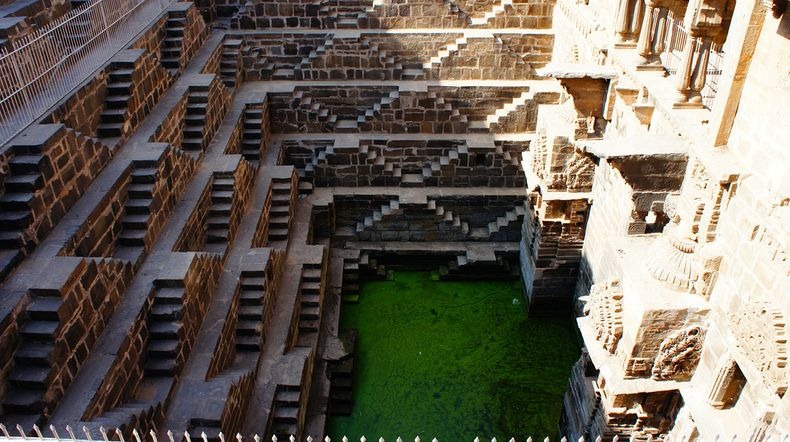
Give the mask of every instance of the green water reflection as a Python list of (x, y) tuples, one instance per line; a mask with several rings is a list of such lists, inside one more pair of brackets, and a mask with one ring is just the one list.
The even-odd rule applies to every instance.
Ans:
[(370, 441), (382, 437), (393, 442), (398, 435), (410, 441), (418, 434), (425, 442), (436, 436), (441, 441), (471, 441), (477, 436), (507, 441), (512, 436), (522, 440), (529, 435), (555, 435), (570, 368), (578, 357), (579, 349), (571, 319), (527, 319), (519, 281), (441, 282), (432, 280), (429, 272), (397, 272), (393, 281), (372, 281), (363, 284), (359, 304), (343, 305), (341, 327), (359, 329), (355, 377), (355, 404), (352, 416), (331, 418), (327, 433), (335, 439), (345, 434), (353, 441), (364, 434)]

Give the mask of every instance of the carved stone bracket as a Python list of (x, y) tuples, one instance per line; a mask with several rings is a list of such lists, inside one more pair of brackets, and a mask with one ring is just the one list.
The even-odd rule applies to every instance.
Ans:
[(705, 329), (697, 326), (693, 326), (676, 332), (668, 336), (661, 344), (652, 369), (652, 378), (660, 380), (686, 380), (691, 378), (698, 364), (705, 335)]
[(585, 308), (584, 313), (590, 317), (596, 338), (610, 354), (614, 354), (618, 343), (623, 333), (623, 308), (622, 301), (623, 293), (619, 279), (613, 279), (593, 285)]

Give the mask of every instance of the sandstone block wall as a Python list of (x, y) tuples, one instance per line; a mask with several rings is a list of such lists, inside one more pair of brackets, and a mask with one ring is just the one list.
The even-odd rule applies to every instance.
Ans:
[(0, 14), (2, 21), (0, 25), (0, 45), (10, 47), (10, 43), (46, 25), (67, 13), (72, 9), (72, 4), (64, 0), (40, 0), (29, 2), (21, 2), (7, 1), (3, 3), (3, 10)]
[(180, 148), (184, 137), (184, 123), (187, 113), (188, 91), (185, 92), (176, 103), (173, 104), (170, 111), (160, 126), (159, 125), (150, 140), (152, 142), (166, 143), (176, 148)]
[[(19, 325), (16, 349), (9, 354), (14, 356), (15, 363), (3, 377), (4, 389), (3, 404), (6, 409), (30, 416), (35, 420), (39, 415), (48, 416), (87, 358), (115, 308), (131, 277), (131, 265), (119, 261), (105, 260), (86, 260), (73, 258), (60, 260), (58, 268), (49, 268), (47, 279), (41, 278), (37, 284), (29, 290), (30, 302), (25, 308), (26, 315), (17, 318)], [(34, 351), (42, 345), (50, 347), (49, 365), (34, 382), (24, 381), (26, 374), (36, 370), (23, 355)]]
[(110, 257), (114, 255), (119, 245), (119, 238), (124, 227), (122, 221), (127, 212), (125, 205), (129, 197), (130, 187), (134, 185), (131, 176), (136, 169), (148, 169), (152, 166), (156, 169), (151, 182), (149, 211), (144, 223), (143, 253), (148, 251), (153, 244), (190, 178), (195, 166), (195, 161), (178, 150), (166, 147), (156, 159), (133, 161), (129, 169), (120, 177), (106, 194), (101, 204), (86, 219), (61, 252), (65, 255)]
[[(32, 250), (57, 223), (67, 211), (85, 191), (92, 180), (97, 176), (109, 159), (109, 152), (107, 148), (93, 139), (83, 137), (59, 124), (34, 126), (16, 139), (9, 148), (14, 154), (9, 163), (9, 169), (5, 178), (4, 210), (19, 211), (20, 218), (5, 227), (12, 240), (4, 248), (19, 251), (24, 254)], [(9, 271), (15, 260), (7, 256), (3, 264), (4, 272)], [(11, 180), (19, 183), (13, 188), (8, 187)]]
[(44, 122), (51, 123), (61, 123), (86, 136), (95, 137), (104, 106), (109, 76), (108, 72), (109, 68), (105, 68), (86, 84), (80, 88), (50, 115)]

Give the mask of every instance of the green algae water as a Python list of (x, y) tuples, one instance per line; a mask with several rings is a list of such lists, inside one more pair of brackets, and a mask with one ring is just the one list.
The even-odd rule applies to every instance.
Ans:
[(515, 437), (556, 435), (563, 397), (571, 367), (580, 353), (571, 319), (527, 318), (519, 281), (482, 281), (442, 282), (433, 280), (428, 272), (396, 272), (393, 281), (371, 281), (362, 284), (359, 304), (343, 304), (340, 327), (358, 329), (354, 381), (354, 408), (351, 416), (331, 417), (327, 431), (334, 441), (346, 434), (353, 442), (363, 435), (369, 440), (394, 440), (398, 436), (411, 441), (417, 435), (427, 441), (436, 436), (441, 442), (472, 441), (477, 435), (483, 440), (495, 437), (500, 441)]

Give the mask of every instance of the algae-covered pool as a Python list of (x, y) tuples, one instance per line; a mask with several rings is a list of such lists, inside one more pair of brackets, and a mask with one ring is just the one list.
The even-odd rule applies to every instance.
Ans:
[(331, 417), (327, 433), (336, 441), (345, 434), (353, 441), (363, 435), (369, 440), (394, 440), (398, 436), (411, 441), (417, 434), (425, 441), (437, 436), (440, 441), (472, 441), (476, 435), (483, 440), (495, 437), (499, 440), (556, 434), (564, 393), (571, 367), (578, 357), (579, 349), (571, 319), (527, 318), (519, 281), (482, 281), (442, 282), (433, 280), (428, 272), (396, 272), (393, 281), (372, 281), (362, 284), (359, 304), (344, 304), (341, 317), (341, 328), (358, 328), (354, 381), (354, 408), (351, 417)]

